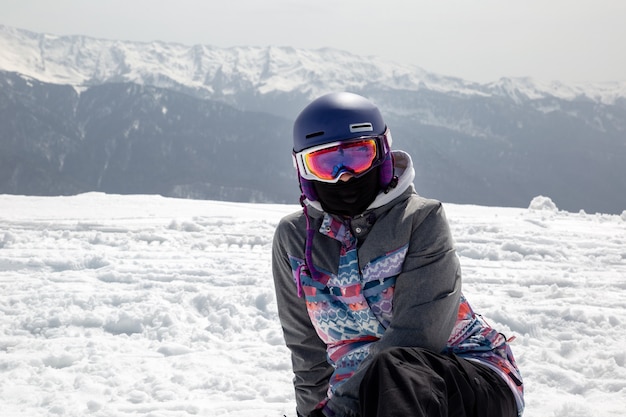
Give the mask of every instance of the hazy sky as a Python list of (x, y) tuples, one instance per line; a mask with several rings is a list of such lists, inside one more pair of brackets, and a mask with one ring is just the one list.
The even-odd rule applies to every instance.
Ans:
[(59, 35), (78, 34), (110, 39), (143, 41), (162, 40), (192, 45), (203, 44), (221, 47), (250, 45), (259, 46), (291, 46), (305, 48), (331, 47), (362, 55), (417, 65), (429, 71), (481, 82), (493, 81), (503, 76), (529, 76), (537, 80), (575, 82), (626, 81), (626, 0), (256, 0), (0, 0), (0, 24)]

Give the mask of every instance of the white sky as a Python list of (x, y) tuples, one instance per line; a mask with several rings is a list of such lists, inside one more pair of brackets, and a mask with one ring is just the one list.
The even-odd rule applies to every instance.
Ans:
[(396, 62), (418, 65), (428, 71), (481, 82), (493, 81), (503, 76), (513, 77), (528, 76), (541, 81), (585, 82), (626, 81), (626, 1), (622, 0), (360, 0), (29, 0), (0, 0), (0, 24), (35, 31), (62, 35), (77, 34), (110, 39), (144, 41), (160, 40), (189, 44), (206, 44), (220, 47), (239, 46), (290, 46), (304, 48), (332, 47), (360, 55), (373, 56)]

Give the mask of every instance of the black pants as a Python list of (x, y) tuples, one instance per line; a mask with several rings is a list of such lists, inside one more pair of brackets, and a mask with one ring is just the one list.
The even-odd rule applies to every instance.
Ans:
[(417, 348), (393, 348), (378, 354), (370, 365), (360, 387), (360, 417), (517, 417), (517, 408), (513, 394), (505, 381), (493, 371), (485, 366), (454, 356), (441, 355)]

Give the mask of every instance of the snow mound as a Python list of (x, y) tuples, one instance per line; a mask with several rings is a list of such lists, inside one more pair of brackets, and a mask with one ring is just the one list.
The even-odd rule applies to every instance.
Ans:
[(529, 206), (529, 210), (534, 211), (543, 211), (558, 212), (558, 208), (554, 202), (552, 201), (550, 197), (542, 196), (541, 195), (533, 198)]

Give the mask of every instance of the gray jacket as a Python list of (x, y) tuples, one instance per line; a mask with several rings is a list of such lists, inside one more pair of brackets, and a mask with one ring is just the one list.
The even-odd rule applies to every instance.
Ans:
[[(321, 291), (318, 283), (305, 274), (303, 279), (295, 273), (305, 260), (306, 218), (302, 211), (287, 216), (278, 224), (273, 243), (273, 271), (279, 314), (287, 347), (291, 350), (297, 408), (299, 414), (306, 416), (323, 401), (339, 416), (356, 414), (358, 407), (358, 390), (361, 376), (371, 357), (387, 347), (400, 346), (422, 347), (438, 352), (443, 351), (455, 324), (461, 298), (461, 274), (448, 224), (441, 203), (417, 196), (412, 185), (414, 173), (408, 155), (397, 151), (394, 155), (397, 162), (396, 172), (400, 174), (399, 186), (388, 194), (381, 194), (365, 213), (349, 220), (335, 219), (315, 208), (316, 204), (310, 204), (308, 208), (311, 224), (315, 231), (312, 255), (314, 267), (329, 277), (338, 277), (343, 242), (330, 232), (329, 222), (341, 222), (356, 242), (356, 256), (355, 271), (362, 280), (366, 279), (367, 271), (378, 270), (370, 281), (390, 282), (393, 287), (392, 312), (387, 316), (370, 312), (370, 316), (378, 320), (378, 329), (363, 331), (367, 337), (376, 339), (357, 352), (350, 352), (352, 358), (358, 358), (355, 369), (342, 370), (343, 358), (333, 358), (333, 343), (349, 344), (350, 339), (347, 335), (333, 336), (345, 323), (322, 323), (312, 319), (306, 304), (316, 302), (312, 296), (298, 297), (298, 278), (304, 287), (319, 288), (309, 292), (317, 297)], [(390, 259), (391, 254), (402, 254), (396, 268), (375, 268)], [(334, 304), (346, 302), (330, 285), (325, 285)], [(340, 372), (350, 372), (350, 378), (342, 378), (341, 384), (333, 385), (333, 376)], [(375, 294), (367, 303), (372, 304), (382, 294)], [(327, 328), (335, 324), (337, 329)]]

